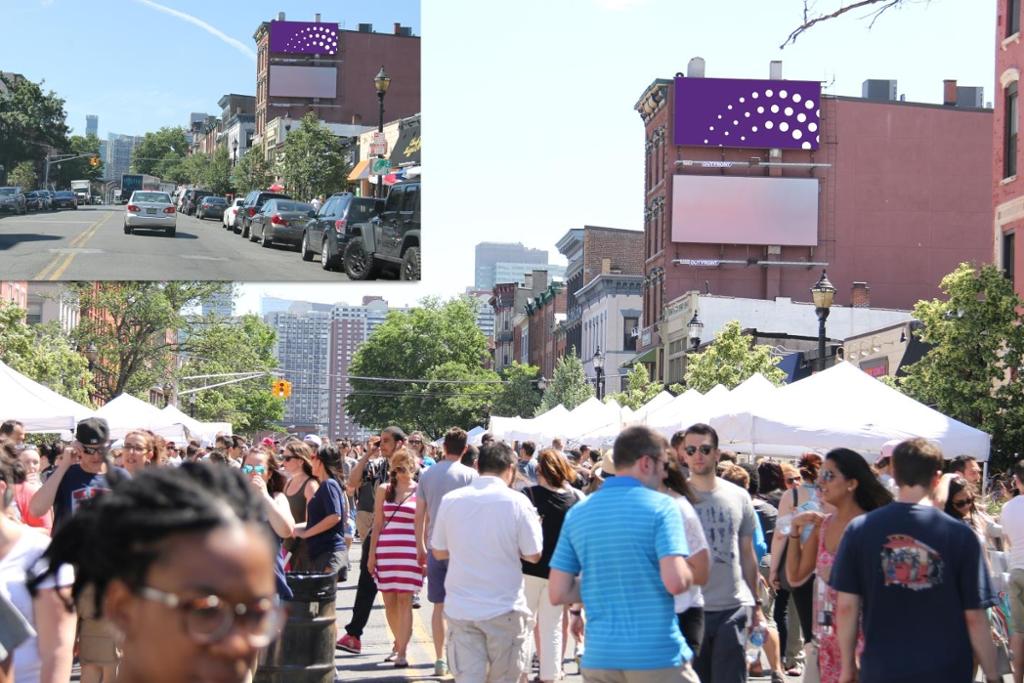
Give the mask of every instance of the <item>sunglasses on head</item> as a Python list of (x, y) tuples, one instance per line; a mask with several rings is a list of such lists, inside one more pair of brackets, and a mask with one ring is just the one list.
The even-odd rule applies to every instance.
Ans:
[[(704, 455), (708, 455), (715, 449), (709, 444), (701, 444), (699, 448), (700, 453)], [(692, 446), (686, 446), (685, 449), (685, 454), (693, 456), (697, 451), (699, 447)]]
[(243, 473), (248, 474), (255, 472), (259, 474), (264, 474), (266, 471), (266, 467), (263, 465), (243, 465), (241, 469)]

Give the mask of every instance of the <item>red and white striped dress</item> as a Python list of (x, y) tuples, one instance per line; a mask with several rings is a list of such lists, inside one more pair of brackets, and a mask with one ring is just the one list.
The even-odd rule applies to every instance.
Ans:
[(417, 592), (421, 589), (423, 581), (422, 571), (417, 561), (415, 530), (415, 519), (417, 499), (414, 491), (408, 498), (402, 501), (389, 502), (385, 500), (383, 504), (384, 527), (378, 534), (376, 553), (376, 570), (375, 579), (380, 592)]

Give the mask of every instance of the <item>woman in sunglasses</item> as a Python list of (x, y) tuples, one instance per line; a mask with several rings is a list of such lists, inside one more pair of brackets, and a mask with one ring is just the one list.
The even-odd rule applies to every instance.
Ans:
[(965, 478), (957, 476), (950, 479), (948, 485), (948, 494), (943, 508), (946, 513), (968, 525), (978, 536), (983, 548), (987, 545), (986, 535), (987, 527), (993, 520), (977, 506), (974, 493), (975, 489)]
[(346, 503), (344, 491), (340, 483), (342, 475), (342, 461), (338, 450), (332, 446), (322, 446), (311, 459), (313, 475), (319, 482), (319, 486), (307, 506), (305, 522), (295, 524), (294, 537), (307, 539), (307, 557), (301, 557), (293, 567), (296, 571), (316, 573), (338, 573), (348, 565), (345, 538)]
[(44, 557), (49, 561), (44, 572), (30, 581), (30, 590), (38, 590), (69, 565), (76, 567), (72, 593), (78, 600), (86, 587), (92, 587), (94, 609), (112, 623), (124, 653), (115, 677), (118, 683), (183, 683), (195, 681), (242, 682), (249, 673), (255, 654), (276, 636), (285, 616), (276, 599), (273, 566), (273, 545), (266, 531), (265, 507), (252, 486), (237, 469), (188, 462), (179, 468), (149, 468), (134, 479), (124, 477), (112, 482), (112, 492), (85, 502), (57, 531)]
[[(283, 491), (288, 503), (295, 524), (305, 523), (307, 507), (320, 485), (314, 475), (312, 461), (312, 452), (311, 447), (296, 439), (288, 442), (284, 447), (283, 469), (288, 480)], [(284, 549), (291, 554), (291, 565), (300, 566), (308, 562), (307, 544), (303, 539), (294, 536), (284, 542)]]
[(252, 449), (244, 457), (241, 471), (253, 486), (258, 496), (263, 500), (269, 524), (275, 536), (276, 547), (275, 576), (278, 586), (278, 594), (283, 599), (288, 599), (293, 595), (285, 582), (284, 562), (281, 550), (283, 539), (291, 538), (294, 532), (295, 522), (290, 509), (289, 503), (283, 492), (287, 479), (279, 469), (275, 458), (264, 449)]
[[(835, 512), (827, 514), (817, 511), (802, 512), (793, 519), (792, 528), (786, 540), (788, 544), (786, 570), (790, 582), (796, 585), (814, 574), (813, 613), (813, 635), (818, 651), (818, 666), (821, 683), (838, 683), (842, 668), (839, 645), (835, 625), (836, 592), (828, 583), (834, 557), (847, 526), (855, 517), (878, 508), (892, 501), (892, 494), (877, 478), (861, 455), (849, 449), (839, 448), (829, 452), (819, 473), (818, 484), (823, 501), (833, 507)], [(806, 526), (812, 530), (806, 542), (801, 542), (802, 531)], [(863, 647), (863, 633), (858, 633), (858, 654)]]

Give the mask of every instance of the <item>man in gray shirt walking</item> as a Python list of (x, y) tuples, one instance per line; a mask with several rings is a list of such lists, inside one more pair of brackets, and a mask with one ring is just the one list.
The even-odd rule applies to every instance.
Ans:
[(447, 493), (471, 484), (478, 476), (475, 470), (461, 464), (460, 460), (466, 450), (468, 435), (462, 428), (452, 427), (444, 437), (445, 459), (421, 472), (417, 494), (416, 533), (418, 562), (427, 567), (427, 580), (428, 600), (433, 604), (432, 631), (436, 655), (435, 676), (447, 675), (447, 667), (444, 660), (445, 632), (444, 612), (445, 590), (444, 584), (447, 573), (448, 562), (436, 559), (428, 548), (428, 539), (432, 538), (434, 525), (442, 499)]

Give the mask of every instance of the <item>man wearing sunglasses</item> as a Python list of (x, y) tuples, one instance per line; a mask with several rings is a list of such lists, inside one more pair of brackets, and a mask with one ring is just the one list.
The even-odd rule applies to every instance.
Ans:
[(743, 683), (748, 679), (745, 655), (746, 631), (762, 624), (764, 620), (758, 595), (758, 564), (753, 544), (756, 523), (756, 516), (749, 494), (743, 489), (717, 476), (716, 472), (720, 454), (717, 433), (710, 425), (697, 423), (684, 430), (683, 456), (690, 471), (690, 485), (697, 499), (694, 505), (710, 545), (712, 563), (707, 584), (702, 588), (704, 603), (704, 632), (699, 653), (694, 661), (694, 668), (702, 681)]

